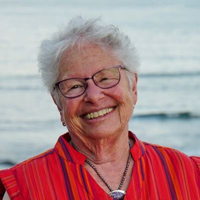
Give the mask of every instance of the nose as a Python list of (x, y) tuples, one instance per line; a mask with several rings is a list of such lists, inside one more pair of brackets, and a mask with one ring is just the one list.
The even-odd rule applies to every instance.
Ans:
[(103, 89), (100, 88), (96, 85), (95, 84), (93, 80), (91, 79), (89, 80), (87, 80), (87, 88), (84, 95), (84, 100), (85, 102), (89, 102), (95, 104), (97, 104), (104, 96)]

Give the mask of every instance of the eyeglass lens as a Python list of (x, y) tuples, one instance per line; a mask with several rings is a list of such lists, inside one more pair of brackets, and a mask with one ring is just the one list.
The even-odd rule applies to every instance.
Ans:
[[(120, 76), (118, 67), (115, 67), (111, 68), (105, 69), (94, 74), (91, 78), (97, 86), (101, 88), (106, 89), (113, 87), (118, 84), (119, 80), (120, 80)], [(77, 78), (70, 78), (72, 79), (67, 79), (59, 83), (59, 89), (64, 96), (70, 98), (78, 97), (84, 93), (87, 87), (87, 82), (86, 84), (87, 79)]]

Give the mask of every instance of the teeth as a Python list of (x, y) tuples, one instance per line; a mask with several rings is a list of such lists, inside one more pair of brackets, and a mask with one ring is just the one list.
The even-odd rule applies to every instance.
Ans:
[(84, 118), (89, 119), (98, 118), (96, 117), (102, 116), (112, 111), (114, 109), (112, 108), (108, 108), (95, 112), (87, 114)]

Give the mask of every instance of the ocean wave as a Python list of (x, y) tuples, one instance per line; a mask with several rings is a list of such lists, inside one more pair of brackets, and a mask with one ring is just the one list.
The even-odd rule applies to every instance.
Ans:
[(171, 72), (173, 73), (168, 72), (164, 73), (165, 72), (157, 73), (143, 73), (139, 74), (140, 77), (149, 78), (164, 77), (178, 77), (176, 78), (181, 77), (196, 77), (200, 76), (200, 71), (194, 71), (190, 72)]
[(150, 118), (167, 119), (185, 119), (200, 118), (200, 113), (195, 113), (186, 111), (184, 112), (179, 112), (169, 113), (165, 112), (151, 113), (139, 113), (132, 116), (133, 120), (135, 118)]
[(17, 164), (11, 160), (0, 160), (0, 165), (12, 166)]

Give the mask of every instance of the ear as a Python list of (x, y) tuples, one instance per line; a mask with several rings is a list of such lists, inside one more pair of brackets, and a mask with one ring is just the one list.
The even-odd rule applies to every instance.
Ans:
[(57, 107), (58, 110), (60, 114), (60, 117), (62, 124), (65, 124), (64, 116), (63, 112), (62, 105), (58, 104), (58, 101), (57, 103), (56, 99), (52, 93), (51, 96), (54, 102)]
[(138, 77), (137, 73), (134, 73), (133, 76), (135, 77), (133, 77), (132, 92), (132, 96), (134, 104), (134, 106), (137, 102), (137, 87)]

